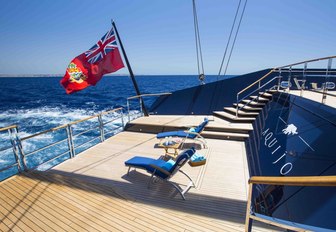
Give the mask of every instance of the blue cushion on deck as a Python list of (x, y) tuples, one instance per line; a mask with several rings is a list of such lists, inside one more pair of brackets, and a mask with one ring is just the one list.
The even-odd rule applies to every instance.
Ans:
[(189, 134), (183, 131), (171, 131), (169, 132), (162, 132), (158, 134), (157, 133), (157, 138), (159, 139), (167, 137), (182, 137), (180, 138), (184, 137), (193, 139), (198, 135), (194, 134)]
[[(125, 165), (128, 166), (130, 166), (136, 168), (144, 169), (151, 173), (153, 173), (155, 169), (150, 165), (154, 165), (162, 168), (166, 163), (167, 162), (161, 159), (154, 159), (145, 157), (135, 156), (129, 160), (125, 161)], [(159, 176), (164, 179), (168, 177), (167, 175), (157, 170), (155, 173)]]
[(183, 166), (190, 158), (195, 152), (195, 148), (191, 148), (181, 153), (177, 158), (175, 162), (171, 161), (168, 165), (167, 162), (161, 159), (155, 159), (144, 157), (136, 156), (126, 161), (125, 160), (125, 165), (131, 167), (137, 168), (144, 169), (150, 173), (153, 173), (155, 170), (155, 175), (160, 177), (164, 179), (168, 178), (171, 175), (167, 175), (167, 174), (155, 169), (155, 168), (150, 165), (154, 165), (161, 168), (162, 168), (166, 165), (168, 166), (172, 165), (169, 170), (168, 172), (173, 173), (176, 167), (179, 166)]
[[(162, 132), (158, 134), (157, 133), (157, 138), (160, 139), (167, 137), (182, 137), (191, 139), (195, 139), (197, 136), (197, 134), (191, 134), (187, 133), (182, 130), (178, 131)], [(206, 125), (207, 125), (209, 121), (206, 117), (203, 122), (198, 126), (194, 128), (193, 129), (192, 131), (190, 130), (190, 132), (195, 132), (197, 133), (201, 133)]]
[(136, 156), (132, 158), (126, 161), (125, 160), (125, 165), (128, 166), (136, 167), (145, 169), (151, 171), (151, 172), (154, 171), (154, 168), (151, 167), (150, 164), (153, 164), (157, 166), (161, 167), (166, 163), (164, 160), (158, 159), (158, 160), (151, 158)]
[(208, 123), (209, 122), (207, 118), (205, 118), (203, 122), (198, 126), (195, 128), (195, 132), (199, 133), (202, 132), (202, 131), (204, 128)]

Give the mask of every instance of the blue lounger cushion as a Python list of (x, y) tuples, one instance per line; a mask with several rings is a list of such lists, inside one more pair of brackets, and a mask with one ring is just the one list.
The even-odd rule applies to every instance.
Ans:
[[(130, 166), (136, 168), (144, 169), (151, 173), (153, 173), (155, 169), (154, 166), (162, 168), (166, 170), (164, 167), (166, 165), (166, 161), (165, 161), (161, 159), (154, 159), (145, 157), (135, 156), (129, 160), (125, 161), (125, 165), (128, 166)], [(157, 170), (156, 172), (156, 176), (157, 175), (164, 179), (168, 177), (166, 174), (161, 172)], [(171, 167), (172, 168), (174, 165), (171, 166)], [(171, 170), (167, 170), (168, 172)]]
[(181, 166), (185, 164), (195, 152), (195, 151), (194, 147), (183, 152), (177, 157), (176, 161), (169, 161), (167, 162), (161, 159), (156, 159), (145, 157), (136, 156), (126, 161), (125, 160), (125, 165), (129, 167), (144, 169), (150, 173), (154, 173), (155, 171), (155, 175), (165, 179), (167, 178), (173, 173), (177, 166)]
[(158, 134), (157, 133), (157, 138), (160, 139), (167, 137), (179, 137), (184, 138), (195, 139), (197, 136), (198, 135), (194, 133), (201, 133), (206, 125), (207, 125), (209, 121), (206, 117), (203, 122), (198, 126), (196, 127), (191, 131), (189, 131), (193, 133), (188, 133), (182, 130), (178, 131), (162, 132)]
[(159, 139), (167, 137), (184, 137), (188, 138), (193, 139), (198, 135), (194, 134), (190, 134), (183, 131), (171, 131), (169, 132), (164, 132), (157, 134), (157, 138)]

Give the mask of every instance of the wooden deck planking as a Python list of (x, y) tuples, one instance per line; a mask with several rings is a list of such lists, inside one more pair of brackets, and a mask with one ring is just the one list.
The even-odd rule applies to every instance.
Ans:
[[(143, 201), (148, 204), (163, 206), (168, 209), (171, 208), (175, 209), (179, 206), (171, 207), (172, 201), (181, 201), (178, 196), (172, 199), (170, 198), (174, 190), (168, 185), (152, 186), (151, 190), (146, 189), (146, 185), (149, 175), (142, 171), (132, 172), (129, 177), (125, 176), (127, 169), (122, 162), (136, 155), (143, 155), (155, 158), (162, 153), (162, 149), (153, 149), (153, 146), (157, 141), (153, 135), (128, 132), (124, 132), (111, 139), (116, 141), (107, 140), (110, 145), (118, 144), (118, 148), (113, 152), (109, 149), (102, 148), (97, 146), (81, 156), (83, 159), (94, 155), (94, 153), (101, 151), (105, 154), (99, 154), (102, 160), (98, 160), (93, 164), (86, 165), (85, 162), (70, 161), (54, 169), (59, 171), (62, 170), (71, 171), (75, 174), (80, 174), (79, 178), (83, 178), (92, 181), (98, 177), (103, 179), (102, 183), (109, 184), (109, 180), (115, 180), (115, 182), (111, 182), (114, 186), (122, 190), (125, 194), (138, 201)], [(209, 146), (216, 152), (222, 153), (222, 157), (213, 158), (210, 150), (203, 150), (199, 152), (208, 156), (208, 162), (207, 166), (192, 168), (187, 165), (184, 170), (193, 177), (198, 185), (196, 192), (202, 192), (202, 194), (196, 194), (193, 200), (194, 204), (186, 205), (183, 208), (188, 212), (197, 212), (201, 214), (204, 210), (210, 211), (214, 214), (218, 214), (223, 213), (223, 208), (228, 209), (225, 215), (238, 215), (241, 217), (245, 214), (246, 186), (246, 179), (244, 169), (245, 165), (238, 165), (242, 168), (234, 170), (237, 173), (232, 173), (230, 164), (224, 164), (230, 159), (236, 167), (238, 162), (242, 162), (244, 153), (241, 142), (234, 142), (237, 146), (228, 146), (233, 141), (221, 141), (228, 144), (215, 145), (220, 141), (213, 140), (208, 140)], [(224, 182), (221, 189), (218, 183), (218, 173), (211, 177), (211, 169), (222, 170), (223, 167), (228, 169), (229, 176), (241, 176), (235, 180), (230, 191)], [(225, 197), (235, 199), (239, 195), (241, 202), (238, 206), (234, 202), (230, 204), (227, 202), (226, 206), (218, 210), (218, 201), (215, 199), (223, 197), (223, 193)], [(129, 143), (126, 143), (125, 150), (122, 146), (125, 141), (130, 141), (140, 143), (129, 150)], [(173, 179), (181, 183), (186, 183), (186, 179), (182, 174)], [(204, 183), (204, 177), (200, 178), (200, 175), (208, 172), (208, 168), (210, 173), (204, 175), (207, 179)], [(126, 184), (123, 178), (128, 179), (133, 185)], [(218, 195), (218, 198), (211, 199), (212, 195)], [(222, 167), (217, 164), (219, 159), (222, 163)], [(187, 194), (187, 201), (191, 201), (190, 196)], [(223, 147), (225, 147), (227, 152), (223, 152)], [(124, 154), (119, 154), (122, 150)], [(196, 191), (192, 189), (190, 192)], [(114, 169), (112, 167), (119, 167)]]
[[(118, 212), (122, 211), (123, 208), (127, 213), (133, 214), (138, 217), (133, 220), (136, 222), (142, 222), (139, 224), (147, 225), (147, 228), (139, 228), (131, 231), (137, 231), (139, 230), (144, 231), (148, 229), (148, 227), (150, 231), (161, 231), (160, 227), (164, 221), (163, 219), (170, 218), (165, 222), (170, 227), (165, 226), (161, 226), (163, 228), (162, 231), (181, 231), (185, 230), (172, 222), (176, 221), (176, 217), (172, 216), (171, 218), (167, 217), (167, 214), (163, 214), (158, 211), (154, 211), (149, 214), (148, 210), (142, 209), (144, 208), (138, 206), (130, 207), (126, 201), (116, 198), (120, 200), (118, 207)], [(98, 194), (97, 195), (98, 202), (96, 203), (98, 208), (104, 208), (105, 204), (111, 207), (116, 207), (116, 203), (114, 198), (112, 204), (111, 197)], [(28, 189), (30, 188), (27, 185), (22, 183), (31, 182), (32, 186), (29, 186), (32, 188), (37, 185), (33, 179), (36, 178), (33, 174), (30, 179), (20, 177), (18, 177), (22, 179), (15, 185), (21, 185)], [(62, 194), (67, 195), (72, 191), (80, 196), (80, 194), (75, 190), (64, 189), (63, 185), (53, 184), (48, 184), (49, 186), (48, 191), (56, 191), (54, 186), (59, 186), (63, 189)], [(63, 201), (65, 199), (58, 200), (56, 195), (51, 195), (49, 199), (45, 199), (51, 201), (56, 201), (63, 208), (69, 207), (70, 202)], [(129, 231), (126, 225), (131, 222), (126, 220), (125, 214), (121, 215), (124, 221), (118, 221), (122, 224), (125, 231)], [(32, 192), (31, 195), (39, 194), (39, 202), (43, 197), (44, 199), (46, 194), (45, 192), (42, 194), (35, 189), (36, 193)], [(200, 231), (216, 231), (214, 230), (209, 230), (199, 226), (192, 226), (190, 227)], [(105, 230), (96, 226), (96, 222), (91, 220), (89, 224), (95, 225), (94, 229)], [(81, 200), (82, 204), (86, 204), (91, 200), (82, 198)], [(98, 203), (104, 199), (104, 197), (110, 201), (109, 205), (108, 202)], [(39, 186), (44, 192), (46, 186)], [(74, 214), (69, 218), (76, 218), (78, 215)], [(46, 185), (42, 183), (44, 182), (39, 182), (39, 185)], [(48, 179), (47, 175), (42, 178)], [(224, 230), (217, 229), (217, 231), (222, 231)], [(85, 187), (89, 188), (90, 184)], [(90, 199), (94, 196), (90, 195)], [(161, 219), (157, 217), (161, 215)], [(82, 211), (87, 212), (87, 211), (82, 209)], [(109, 211), (112, 209), (108, 207)], [(83, 230), (88, 228), (84, 227)], [(97, 186), (91, 186), (92, 188)], [(142, 210), (143, 214), (140, 214)], [(55, 220), (57, 217), (55, 214)], [(187, 227), (187, 224), (183, 225)], [(108, 230), (112, 230), (112, 227)], [(86, 219), (90, 220), (89, 218)], [(154, 223), (157, 222), (158, 224)]]
[[(94, 197), (94, 193), (92, 192), (86, 193), (88, 192), (80, 189), (82, 188), (76, 188), (75, 191), (70, 187), (63, 184), (54, 186), (55, 190), (61, 192), (62, 196), (63, 204), (71, 204), (80, 209), (84, 213), (89, 215), (89, 218), (85, 218), (91, 220), (91, 223), (95, 224), (99, 224), (100, 228), (99, 230), (110, 231), (110, 230), (129, 231), (134, 231), (139, 230), (139, 228), (135, 228), (127, 224), (126, 222), (134, 220), (134, 218), (120, 212), (116, 213), (113, 207), (108, 209), (105, 207), (106, 201), (102, 198), (95, 200)], [(120, 224), (124, 219), (125, 223)], [(49, 178), (45, 178), (46, 180)]]
[[(248, 174), (244, 142), (239, 142), (211, 139), (207, 139), (209, 148), (196, 151), (208, 157), (206, 165), (198, 167), (190, 167), (187, 163), (183, 168), (192, 178), (197, 186), (186, 195), (187, 200), (183, 201), (179, 195), (175, 195), (175, 190), (165, 182), (153, 184), (150, 189), (146, 188), (149, 174), (142, 170), (131, 171), (129, 177), (124, 162), (136, 155), (157, 158), (164, 154), (163, 149), (154, 147), (158, 141), (153, 134), (129, 132), (122, 132), (100, 144), (93, 147), (74, 158), (63, 163), (44, 173), (32, 173), (15, 177), (0, 184), (0, 200), (4, 206), (0, 211), (1, 220), (0, 229), (6, 231), (12, 230), (23, 231), (152, 231), (244, 231), (245, 210), (246, 206)], [(187, 180), (182, 174), (176, 174), (172, 180), (182, 185), (187, 184)], [(180, 117), (176, 120), (166, 117), (167, 121), (186, 123), (185, 117)], [(274, 227), (255, 227), (253, 231), (270, 231)], [(184, 147), (193, 146), (192, 142), (188, 142)], [(195, 119), (199, 125), (200, 117)]]
[[(103, 203), (110, 206), (108, 207), (114, 207), (117, 205), (119, 206), (118, 211), (123, 217), (126, 214), (122, 215), (122, 212), (129, 214), (133, 214), (136, 216), (138, 216), (140, 214), (138, 213), (144, 210), (140, 209), (137, 206), (134, 210), (133, 208), (134, 212), (130, 211), (129, 205), (126, 204), (128, 203), (124, 201), (126, 200), (120, 200), (117, 202), (115, 202), (119, 200), (114, 198), (113, 203), (114, 204), (105, 203), (107, 202)], [(151, 216), (149, 216), (146, 220), (153, 223), (153, 217), (155, 217), (157, 216), (157, 212), (153, 212)], [(97, 201), (106, 199), (106, 197), (104, 194), (100, 194), (96, 196), (96, 199), (99, 200)], [(93, 191), (97, 191), (97, 188), (86, 186), (86, 190), (88, 191), (92, 190)], [(107, 189), (103, 191), (106, 193), (108, 192), (106, 191), (110, 191), (112, 190), (107, 187), (101, 186), (99, 186), (99, 190), (101, 188), (105, 188)], [(77, 184), (73, 182), (70, 184), (74, 187), (79, 184)], [(159, 224), (162, 224), (162, 218), (161, 219), (157, 221), (161, 223)], [(51, 177), (45, 176), (43, 177), (49, 179)], [(95, 196), (90, 196), (90, 199), (93, 199)], [(89, 201), (89, 199), (85, 199), (87, 200), (83, 200), (83, 202)], [(142, 215), (141, 220), (144, 220), (144, 218)], [(148, 212), (144, 212), (147, 213), (144, 215), (148, 215)], [(168, 221), (167, 224), (168, 225), (169, 225)], [(166, 218), (167, 217), (162, 217), (164, 218)], [(107, 199), (109, 199), (108, 196)], [(103, 207), (105, 206), (100, 206)]]
[[(39, 209), (40, 212), (47, 213), (47, 214), (51, 212), (55, 213), (55, 211), (58, 211), (59, 206), (62, 214), (68, 216), (72, 219), (76, 219), (77, 215), (79, 215), (75, 212), (80, 210), (79, 209), (73, 210), (71, 215), (67, 213), (67, 209), (72, 208), (71, 204), (67, 205), (67, 207), (63, 207), (65, 201), (59, 202), (56, 205), (55, 203), (57, 200), (57, 196), (53, 195), (48, 199), (46, 199), (46, 190), (45, 186), (41, 186), (41, 183), (38, 184), (34, 181), (33, 186), (27, 187), (26, 185), (27, 189), (35, 189), (29, 194), (32, 195), (34, 202), (30, 204), (34, 207), (37, 207), (34, 205), (39, 205), (44, 204), (48, 205), (53, 208), (46, 209), (46, 208)], [(59, 215), (60, 214), (55, 214), (53, 218), (53, 220), (62, 225), (64, 221), (63, 222), (64, 217)], [(78, 228), (78, 224), (77, 226), (73, 221), (70, 226), (75, 229)], [(28, 178), (25, 178), (23, 182), (18, 182), (17, 184), (23, 185), (23, 183), (28, 182)], [(85, 220), (82, 220), (81, 223), (85, 224)], [(82, 231), (83, 230), (87, 227), (82, 227)], [(37, 218), (38, 221), (42, 218)], [(59, 231), (62, 228), (58, 228)], [(86, 220), (90, 220), (89, 218)], [(76, 231), (80, 231), (79, 229)]]
[[(6, 215), (12, 218), (13, 222), (15, 223), (16, 221), (21, 222), (21, 221), (25, 224), (30, 228), (35, 231), (46, 230), (53, 231), (55, 231), (42, 221), (46, 218), (42, 215), (37, 214), (39, 213), (34, 213), (35, 209), (28, 205), (24, 202), (25, 196), (19, 198), (14, 194), (9, 191), (8, 190), (8, 186), (4, 186), (2, 190), (2, 196), (6, 197), (6, 199), (2, 198), (2, 207), (8, 211), (3, 213)], [(11, 182), (9, 182), (5, 185), (7, 185)]]
[[(68, 197), (62, 198), (49, 189), (50, 190), (45, 190), (45, 183), (39, 183), (39, 185), (34, 192), (30, 193), (35, 197), (41, 202), (46, 205), (50, 206), (51, 210), (56, 214), (53, 216), (61, 221), (67, 221), (75, 230), (79, 231), (92, 227), (87, 222), (93, 222), (91, 217), (86, 218), (79, 212), (86, 211), (85, 207), (76, 207), (72, 201), (68, 202)], [(35, 184), (35, 182), (26, 178), (18, 182), (18, 184), (23, 186), (28, 189), (32, 187), (28, 184)], [(65, 216), (68, 220), (64, 220)]]

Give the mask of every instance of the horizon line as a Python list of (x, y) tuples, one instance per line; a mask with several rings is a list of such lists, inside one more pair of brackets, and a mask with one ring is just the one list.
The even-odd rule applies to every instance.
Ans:
[[(0, 74), (0, 77), (6, 78), (17, 77), (58, 77), (62, 77), (65, 75), (63, 74)], [(198, 76), (198, 74), (139, 74), (137, 75), (134, 76), (178, 76)], [(107, 74), (109, 75), (104, 75), (104, 77), (121, 76), (131, 76), (128, 74)], [(233, 76), (240, 75), (242, 74), (227, 74), (224, 76)], [(204, 76), (218, 76), (218, 74), (208, 74)], [(219, 75), (222, 76), (224, 75)]]

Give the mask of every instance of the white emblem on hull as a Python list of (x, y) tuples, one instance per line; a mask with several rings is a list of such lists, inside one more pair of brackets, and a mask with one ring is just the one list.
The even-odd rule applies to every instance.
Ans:
[(297, 129), (297, 127), (293, 124), (288, 124), (286, 128), (282, 130), (283, 133), (287, 135), (293, 135), (298, 134)]

